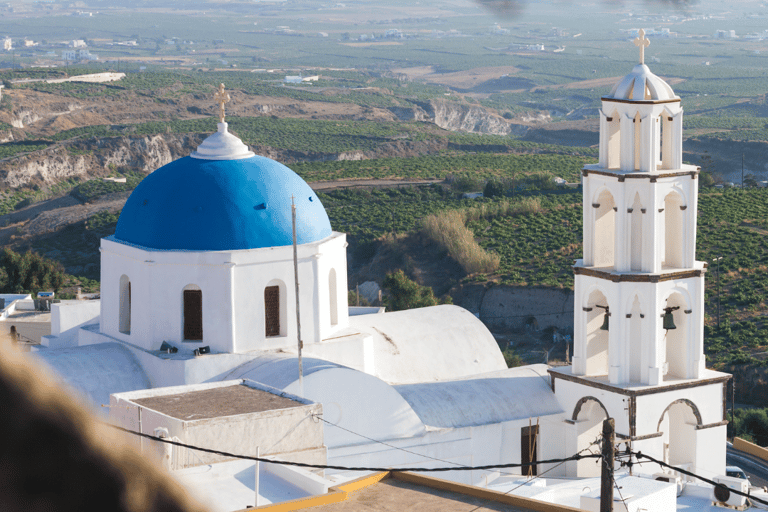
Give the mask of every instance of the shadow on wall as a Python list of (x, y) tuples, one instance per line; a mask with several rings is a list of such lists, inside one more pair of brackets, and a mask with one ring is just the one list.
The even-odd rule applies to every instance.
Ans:
[(0, 510), (7, 512), (42, 510), (49, 512), (94, 510), (126, 512), (180, 512), (205, 510), (187, 497), (184, 490), (167, 474), (132, 449), (121, 433), (98, 421), (79, 403), (60, 389), (60, 384), (43, 368), (20, 353), (4, 335), (0, 343), (0, 401), (3, 405), (3, 413), (0, 417), (0, 438), (7, 440), (0, 452)]

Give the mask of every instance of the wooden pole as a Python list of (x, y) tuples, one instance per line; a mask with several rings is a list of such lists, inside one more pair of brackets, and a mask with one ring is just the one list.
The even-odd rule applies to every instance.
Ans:
[(292, 197), (292, 227), (293, 249), (294, 270), (295, 278), (296, 311), (297, 325), (298, 366), (300, 396), (304, 397), (303, 378), (303, 373), (302, 354), (303, 342), (301, 336), (300, 316), (299, 283), (298, 268), (297, 245), (296, 222), (296, 208), (293, 196)]
[(613, 477), (614, 455), (615, 429), (615, 423), (613, 418), (608, 418), (603, 422), (602, 457), (601, 485), (600, 500), (600, 512), (613, 512)]

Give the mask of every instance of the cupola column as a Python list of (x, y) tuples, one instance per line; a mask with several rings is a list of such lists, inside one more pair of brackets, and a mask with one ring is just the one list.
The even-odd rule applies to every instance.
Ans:
[(671, 144), (671, 154), (672, 152), (670, 169), (678, 169), (682, 167), (683, 163), (682, 145), (683, 137), (683, 110), (681, 107), (679, 111), (672, 116), (672, 126), (671, 135), (672, 139)]
[(622, 113), (620, 123), (620, 164), (621, 170), (632, 171), (635, 169), (635, 142), (636, 138), (635, 133), (635, 120), (630, 113)]
[[(629, 217), (626, 212), (627, 208), (627, 200), (626, 193), (620, 193), (614, 198), (616, 205), (615, 235), (614, 264), (614, 268), (620, 272), (625, 272), (630, 270), (631, 261), (629, 248), (629, 235), (630, 231), (627, 221)], [(626, 192), (626, 188), (622, 188), (621, 191)]]
[(605, 169), (609, 168), (609, 123), (607, 120), (607, 116), (601, 109), (599, 112), (600, 116), (599, 139), (599, 166)]
[(662, 301), (659, 287), (654, 287), (651, 296), (652, 304), (646, 317), (648, 330), (643, 337), (648, 356), (647, 375), (647, 381), (644, 374), (643, 384), (652, 385), (658, 385), (663, 382), (664, 372), (664, 363), (666, 356), (663, 343), (664, 339), (663, 320), (661, 306)]
[(650, 114), (644, 117), (638, 116), (639, 125), (635, 128), (640, 130), (640, 147), (639, 170), (645, 172), (654, 172), (656, 169), (656, 154), (654, 154), (654, 149), (656, 145), (655, 139), (656, 124)]

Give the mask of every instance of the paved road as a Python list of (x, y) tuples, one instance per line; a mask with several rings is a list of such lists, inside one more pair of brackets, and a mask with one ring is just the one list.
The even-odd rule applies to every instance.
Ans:
[(727, 465), (732, 465), (740, 467), (750, 478), (751, 485), (759, 487), (768, 486), (768, 462), (734, 449), (731, 447), (727, 447), (726, 461)]

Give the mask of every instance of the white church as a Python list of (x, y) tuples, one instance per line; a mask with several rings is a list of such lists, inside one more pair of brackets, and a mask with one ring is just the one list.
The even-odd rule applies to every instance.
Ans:
[[(122, 211), (115, 234), (101, 241), (101, 300), (53, 306), (53, 332), (36, 355), (97, 406), (110, 403), (110, 395), (173, 387), (174, 392), (245, 378), (322, 406), (324, 450), (282, 449), (285, 459), (343, 465), (406, 466), (485, 465), (563, 458), (594, 448), (604, 418), (615, 418), (618, 442), (710, 479), (725, 473), (726, 426), (724, 398), (729, 375), (706, 369), (703, 345), (705, 263), (695, 259), (698, 169), (682, 163), (683, 112), (680, 98), (643, 63), (642, 33), (640, 63), (601, 100), (599, 163), (583, 168), (584, 254), (575, 264), (574, 354), (572, 367), (536, 365), (508, 369), (492, 333), (470, 312), (452, 305), (389, 313), (347, 307), (346, 235), (332, 230), (326, 212), (313, 190), (286, 166), (255, 154), (228, 130), (222, 114), (218, 129), (191, 154), (153, 171), (133, 192)], [(595, 477), (601, 470), (592, 458), (559, 465), (540, 464), (532, 470), (553, 477)], [(519, 470), (456, 472), (444, 477), (479, 486)], [(634, 465), (634, 476), (662, 472), (656, 464)], [(298, 331), (302, 341), (303, 376), (299, 378)], [(296, 208), (296, 257), (294, 261), (292, 205)]]

